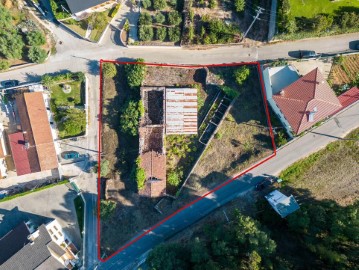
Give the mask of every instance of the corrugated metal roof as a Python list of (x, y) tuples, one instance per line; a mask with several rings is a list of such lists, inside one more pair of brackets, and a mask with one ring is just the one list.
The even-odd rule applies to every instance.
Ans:
[(166, 127), (166, 134), (197, 134), (197, 89), (193, 88), (166, 88), (166, 93), (165, 97), (166, 101), (165, 119)]

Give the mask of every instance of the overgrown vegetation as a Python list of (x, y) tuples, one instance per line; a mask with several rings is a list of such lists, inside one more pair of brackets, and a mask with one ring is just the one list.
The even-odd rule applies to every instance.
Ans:
[(79, 195), (74, 199), (74, 203), (76, 211), (77, 219), (81, 236), (83, 239), (84, 229), (84, 209), (85, 211), (84, 201), (83, 201), (81, 196)]
[(134, 178), (137, 184), (137, 189), (140, 190), (144, 188), (145, 187), (145, 183), (146, 177), (144, 169), (141, 166), (141, 159), (139, 156), (136, 160), (136, 162), (134, 170)]
[(114, 63), (106, 62), (102, 64), (102, 71), (105, 78), (112, 78), (116, 76), (117, 72), (116, 65)]
[[(17, 3), (13, 2), (10, 6), (13, 8), (5, 8), (0, 2), (0, 62), (1, 60), (0, 70), (5, 70), (9, 68), (12, 62), (28, 60), (37, 63), (41, 63), (45, 61), (47, 54), (45, 47), (46, 39), (42, 30), (31, 20), (25, 16), (26, 12), (18, 14), (20, 12), (17, 8)], [(24, 42), (26, 39), (26, 45)], [(6, 59), (1, 59), (2, 57)]]
[[(188, 17), (186, 18), (188, 23), (184, 31), (183, 44), (222, 44), (239, 42), (241, 38), (241, 34), (238, 26), (234, 19), (230, 20), (225, 20), (217, 15), (225, 12), (229, 12), (228, 8), (238, 13), (242, 13), (244, 6), (244, 1), (238, 0), (233, 3), (227, 3), (220, 2), (217, 12), (205, 12), (205, 8), (216, 9), (217, 7), (217, 1), (190, 1), (187, 10)], [(232, 15), (236, 17), (236, 14)]]
[(100, 205), (100, 216), (102, 220), (105, 220), (111, 217), (111, 216), (114, 212), (116, 208), (116, 202), (109, 200), (101, 200)]
[(132, 100), (131, 100), (122, 108), (121, 113), (120, 120), (120, 124), (122, 131), (123, 132), (128, 134), (132, 136), (134, 136), (138, 135), (139, 121), (140, 117), (144, 115), (144, 110), (143, 105), (141, 101), (136, 102)]
[(208, 269), (269, 269), (273, 266), (272, 259), (276, 249), (276, 244), (270, 237), (261, 224), (249, 217), (243, 215), (238, 211), (234, 220), (227, 225), (217, 226), (210, 225), (205, 227), (203, 234), (191, 240), (184, 244), (163, 244), (158, 246), (152, 250), (148, 257), (147, 262), (150, 268), (154, 270), (158, 270), (162, 269), (173, 270)]
[(142, 8), (138, 23), (138, 34), (139, 40), (146, 43), (151, 41), (158, 42), (176, 42), (180, 41), (181, 37), (182, 11), (177, 0), (167, 2), (166, 0), (153, 0), (152, 2), (149, 0), (144, 0), (146, 1), (141, 1), (143, 9)]

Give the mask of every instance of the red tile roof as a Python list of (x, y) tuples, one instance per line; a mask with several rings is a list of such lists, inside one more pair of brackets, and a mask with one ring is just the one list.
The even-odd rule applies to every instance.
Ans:
[(350, 105), (359, 100), (359, 89), (358, 87), (354, 87), (340, 95), (338, 98), (343, 107), (346, 107)]
[(18, 175), (22, 175), (26, 174), (31, 173), (31, 171), (28, 156), (27, 151), (25, 147), (25, 142), (24, 137), (22, 132), (16, 132), (18, 133), (9, 134), (8, 136), (9, 138), (12, 155), (14, 162), (17, 174)]
[(146, 180), (146, 185), (145, 189), (140, 193), (151, 197), (156, 197), (161, 196), (165, 192), (166, 186), (166, 155), (158, 153), (154, 151), (150, 151), (141, 154), (141, 167), (145, 170)]
[[(335, 94), (326, 81), (320, 71), (316, 68), (290, 85), (283, 89), (280, 93), (273, 95), (273, 98), (279, 108), (291, 126), (295, 134), (298, 134), (340, 109), (342, 106)], [(316, 107), (317, 112), (314, 115), (314, 121), (310, 122), (309, 119), (309, 113), (314, 111)]]

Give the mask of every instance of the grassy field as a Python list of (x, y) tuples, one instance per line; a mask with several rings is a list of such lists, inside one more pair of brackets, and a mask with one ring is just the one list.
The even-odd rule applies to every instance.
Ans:
[(330, 14), (334, 15), (336, 11), (338, 11), (342, 8), (348, 8), (349, 12), (353, 8), (359, 8), (359, 1), (355, 0), (336, 1), (322, 0), (289, 0), (291, 8), (290, 16), (294, 18), (295, 17), (302, 17), (311, 18), (321, 13)]
[(67, 106), (84, 105), (83, 97), (83, 93), (84, 89), (82, 89), (82, 83), (78, 81), (73, 81), (65, 84), (69, 85), (71, 88), (71, 92), (68, 94), (64, 93), (62, 89), (62, 84), (58, 84), (52, 85), (50, 86), (51, 92), (51, 98), (57, 106)]
[(298, 189), (309, 189), (315, 199), (319, 200), (326, 199), (330, 199), (334, 200), (339, 204), (344, 205), (352, 203), (357, 198), (359, 190), (359, 145), (358, 141), (359, 135), (359, 129), (356, 129), (345, 138), (348, 140), (339, 140), (330, 144), (324, 149), (317, 152), (295, 163), (282, 172), (280, 176), (289, 186)]

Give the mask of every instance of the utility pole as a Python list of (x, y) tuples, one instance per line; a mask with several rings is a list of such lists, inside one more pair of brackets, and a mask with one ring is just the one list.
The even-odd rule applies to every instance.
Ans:
[(260, 14), (262, 14), (265, 9), (261, 7), (257, 7), (256, 12), (257, 12), (256, 16), (253, 17), (254, 19), (247, 30), (243, 36), (242, 41), (244, 40), (250, 30), (257, 19), (259, 18)]

